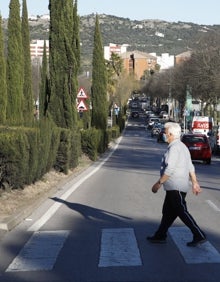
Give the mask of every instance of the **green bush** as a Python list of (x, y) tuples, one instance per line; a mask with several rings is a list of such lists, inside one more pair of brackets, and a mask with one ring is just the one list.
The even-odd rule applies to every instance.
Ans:
[(81, 136), (80, 132), (72, 131), (71, 134), (71, 146), (70, 163), (70, 168), (74, 168), (78, 166), (79, 162), (79, 157), (80, 157), (82, 153), (81, 146)]
[(18, 188), (22, 187), (27, 180), (27, 178), (29, 167), (29, 152), (28, 154), (30, 148), (27, 137), (23, 130), (18, 130), (8, 130), (0, 133), (0, 145), (1, 171), (1, 177), (0, 182), (3, 186), (8, 185), (13, 188)]
[(82, 150), (90, 159), (94, 161), (97, 159), (98, 155), (98, 150), (100, 142), (101, 137), (100, 136), (100, 130), (93, 128), (89, 128), (91, 129), (83, 130), (81, 132), (81, 144)]
[(60, 129), (60, 134), (59, 147), (57, 152), (56, 161), (55, 165), (54, 166), (55, 169), (66, 174), (68, 174), (68, 172), (70, 168), (74, 168), (78, 165), (79, 157), (81, 154), (81, 149), (80, 134), (75, 131), (69, 129), (61, 128)]
[(38, 180), (53, 167), (56, 159), (60, 133), (54, 125), (47, 121), (34, 128), (26, 128), (22, 127), (12, 128), (0, 128), (0, 187), (21, 188), (25, 185), (33, 183)]
[(106, 151), (111, 140), (120, 136), (120, 128), (117, 126), (110, 128), (104, 132), (99, 129), (91, 128), (79, 131), (66, 129), (56, 127), (53, 123), (47, 120), (41, 120), (34, 128), (14, 127), (0, 127), (0, 188), (9, 189), (21, 188), (32, 183), (42, 178), (42, 176), (53, 168), (59, 171), (67, 174), (69, 169), (74, 168), (78, 165), (79, 157), (83, 152), (93, 161), (97, 160), (98, 155)]

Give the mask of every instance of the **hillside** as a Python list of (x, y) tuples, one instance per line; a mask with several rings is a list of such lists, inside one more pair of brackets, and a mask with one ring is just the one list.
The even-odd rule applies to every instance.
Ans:
[[(159, 20), (149, 19), (139, 21), (103, 14), (99, 16), (100, 28), (102, 33), (103, 45), (108, 45), (109, 43), (124, 44), (128, 44), (128, 50), (139, 50), (148, 53), (156, 52), (159, 56), (162, 53), (168, 53), (172, 55), (176, 55), (190, 49), (194, 49), (198, 44), (200, 38), (206, 34), (213, 31), (219, 33), (220, 31), (220, 25), (207, 26), (184, 22), (168, 22)], [(86, 16), (80, 17), (80, 32), (81, 42), (82, 62), (82, 66), (89, 66), (91, 62), (93, 47), (93, 39), (95, 19), (95, 14), (91, 14)], [(30, 21), (30, 29), (31, 39), (48, 39), (49, 21), (44, 19), (39, 19), (36, 21)], [(4, 20), (3, 25), (4, 30), (6, 31), (7, 25), (7, 20)]]

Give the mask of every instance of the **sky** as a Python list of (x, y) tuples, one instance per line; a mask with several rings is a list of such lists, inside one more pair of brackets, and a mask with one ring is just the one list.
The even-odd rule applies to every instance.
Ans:
[[(145, 0), (78, 0), (78, 14), (81, 16), (93, 13), (111, 15), (124, 18), (128, 18), (131, 20), (140, 20), (157, 19), (172, 22), (176, 22), (180, 21), (185, 22), (190, 22), (202, 25), (220, 25), (220, 0)], [(48, 0), (27, 0), (28, 16), (48, 14)], [(0, 12), (3, 18), (8, 18), (9, 10), (8, 5), (9, 7), (10, 0), (0, 0)], [(22, 5), (22, 0), (19, 1)]]

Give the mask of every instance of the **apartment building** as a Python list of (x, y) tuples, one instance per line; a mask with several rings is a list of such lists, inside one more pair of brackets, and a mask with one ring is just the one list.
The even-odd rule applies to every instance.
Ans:
[(104, 46), (104, 57), (106, 60), (110, 60), (111, 54), (114, 53), (120, 56), (123, 53), (127, 51), (127, 46), (129, 45), (125, 44), (119, 45), (118, 44), (110, 43), (109, 46)]
[(135, 51), (126, 52), (121, 54), (121, 59), (122, 57), (124, 67), (127, 72), (127, 73), (135, 75), (136, 79), (140, 80), (146, 70), (150, 71), (155, 69), (155, 65), (157, 64), (157, 57), (153, 56), (153, 55), (135, 50)]
[(42, 60), (44, 47), (44, 42), (46, 42), (46, 53), (48, 57), (49, 55), (49, 40), (32, 40), (30, 46), (30, 50), (31, 58), (33, 59), (37, 57), (38, 58)]

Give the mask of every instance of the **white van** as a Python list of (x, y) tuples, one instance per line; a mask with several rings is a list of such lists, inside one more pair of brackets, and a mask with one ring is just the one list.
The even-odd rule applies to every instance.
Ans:
[(215, 151), (216, 147), (215, 143), (215, 138), (213, 129), (214, 125), (214, 121), (212, 117), (206, 116), (194, 116), (192, 122), (192, 132), (195, 133), (200, 134), (204, 134), (208, 137), (209, 141), (212, 151)]
[(214, 123), (214, 121), (212, 117), (204, 116), (194, 116), (192, 122), (192, 132), (195, 133), (205, 134), (206, 136), (210, 136), (210, 134), (212, 134)]

